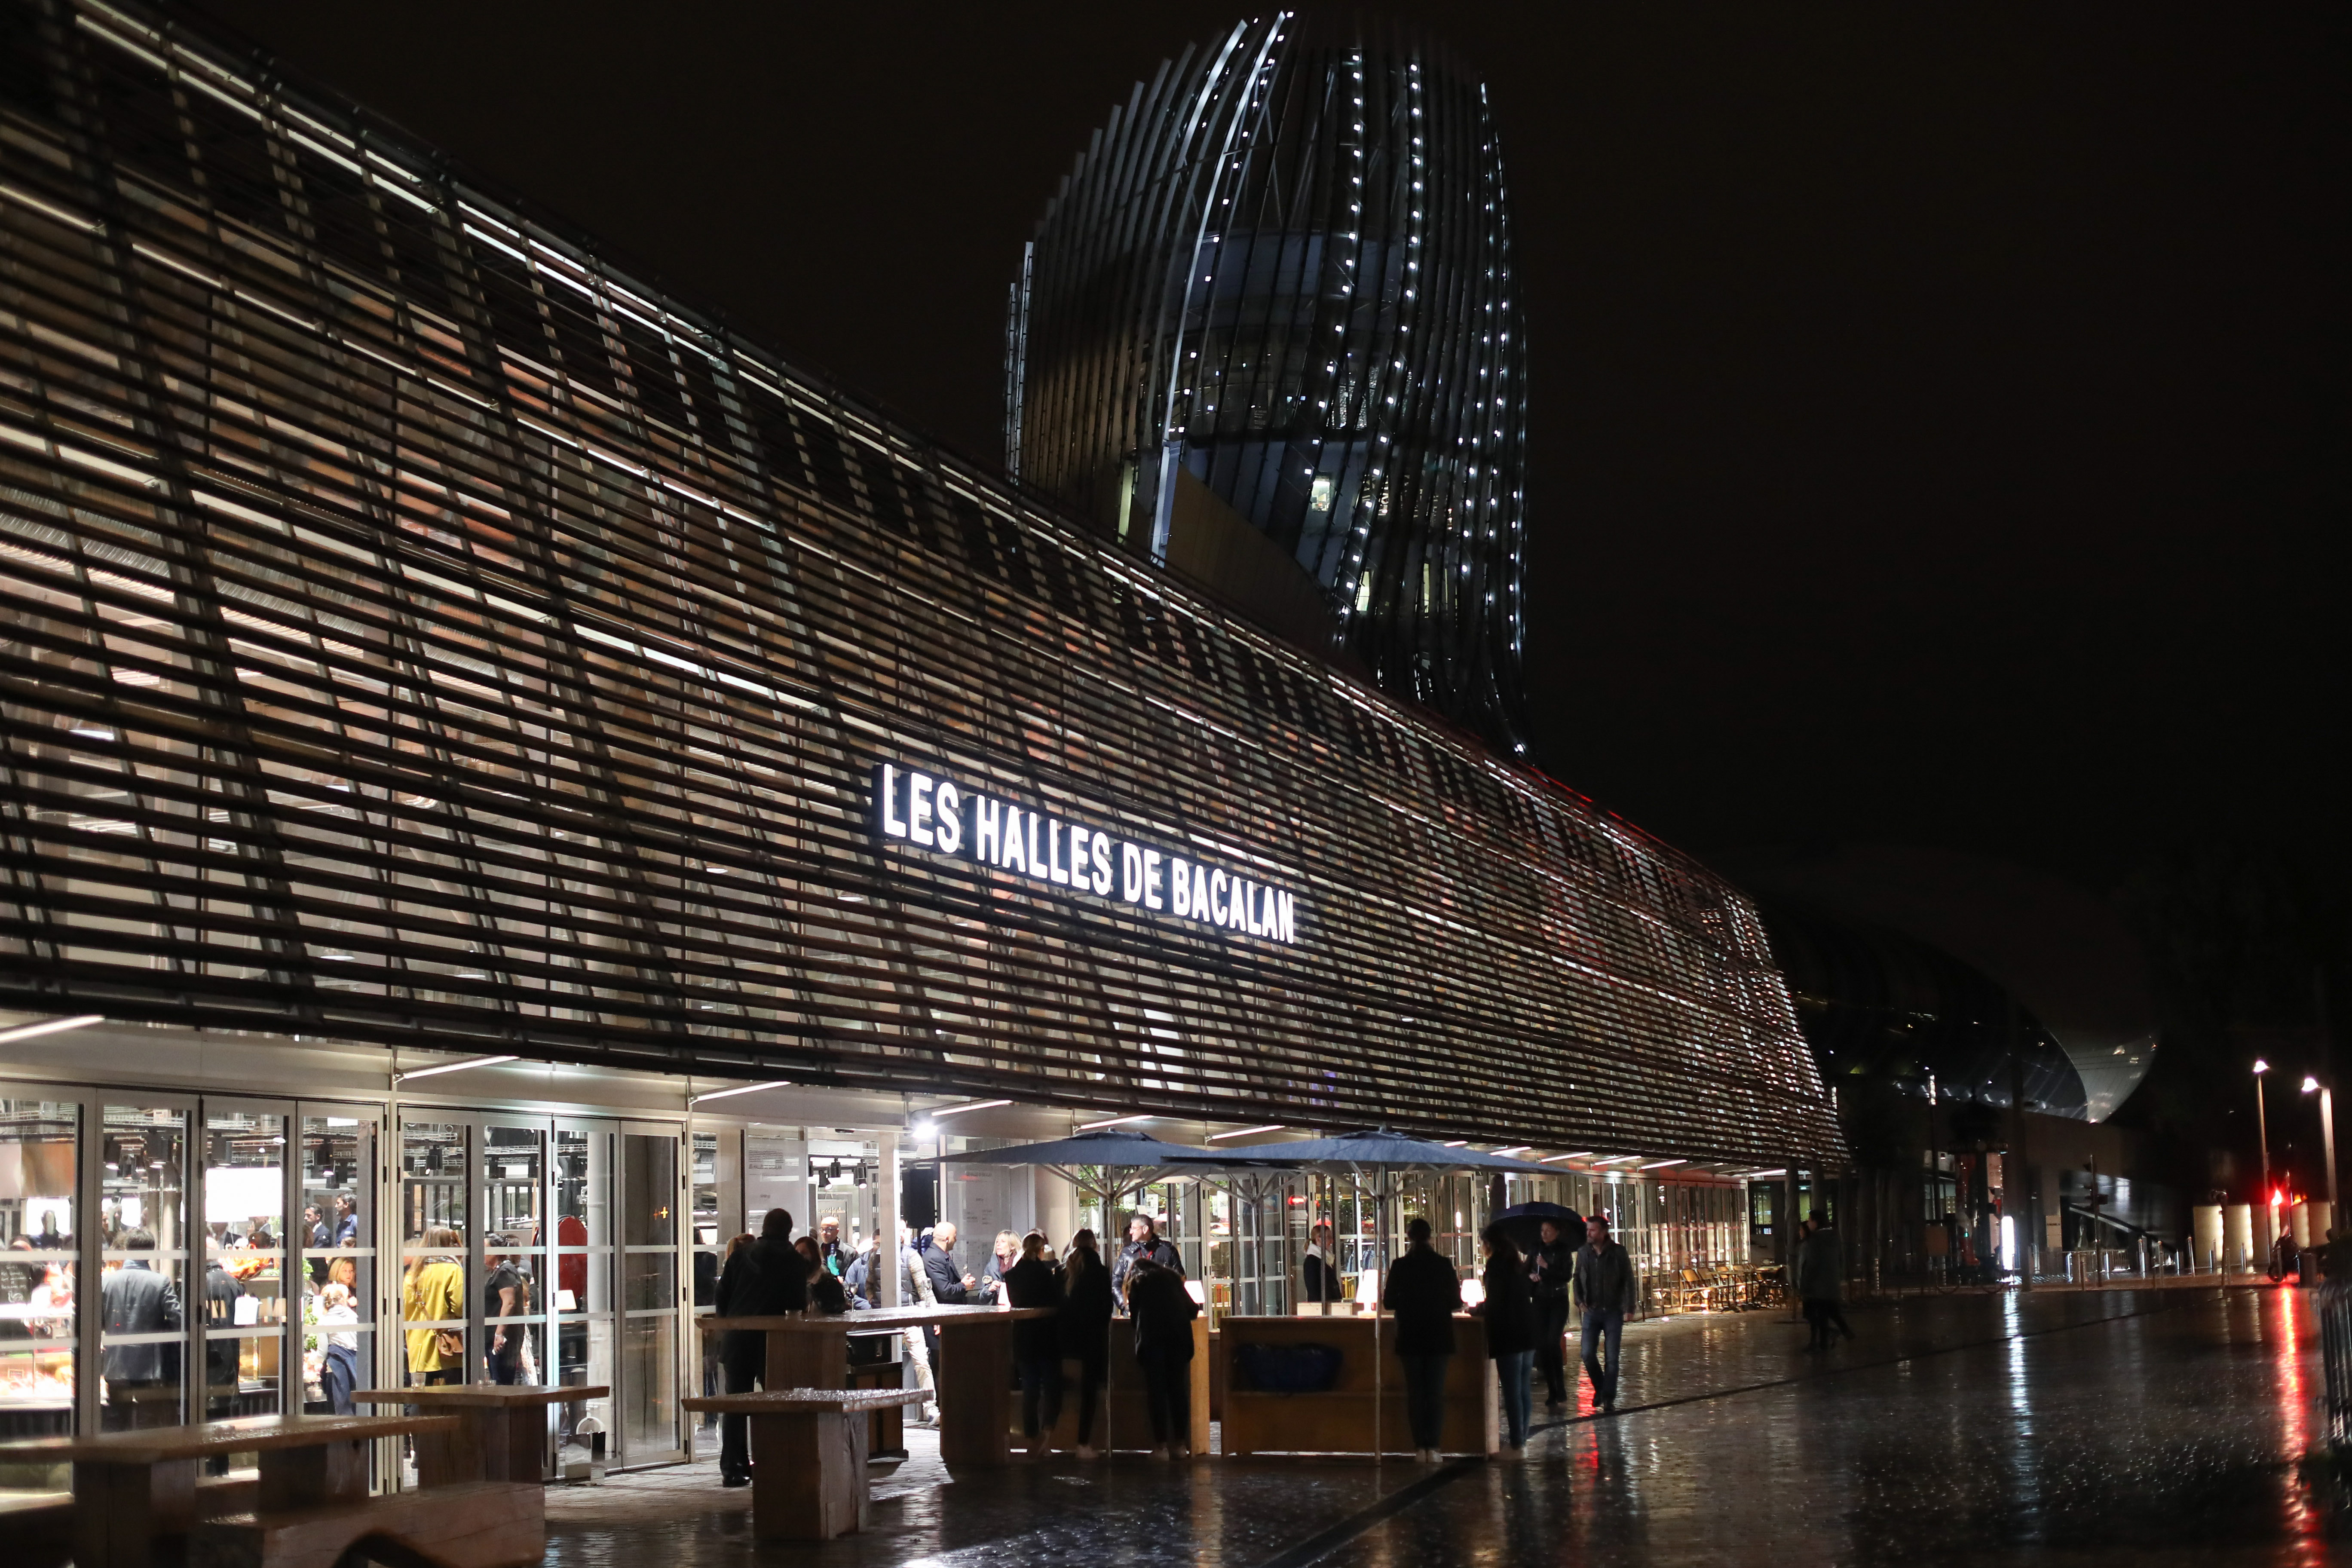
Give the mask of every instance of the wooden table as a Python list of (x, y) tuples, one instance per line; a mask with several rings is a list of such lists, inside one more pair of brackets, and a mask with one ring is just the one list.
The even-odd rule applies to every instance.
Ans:
[(428, 1385), (400, 1389), (359, 1391), (351, 1396), (354, 1403), (372, 1405), (416, 1405), (428, 1413), (453, 1413), (461, 1423), (456, 1429), (420, 1436), (415, 1447), (420, 1487), (431, 1487), (476, 1480), (540, 1483), (544, 1479), (548, 1406), (607, 1397), (609, 1385), (529, 1386), (478, 1384), (475, 1385)]
[(941, 1364), (934, 1369), (940, 1409), (941, 1459), (949, 1466), (999, 1466), (1009, 1462), (1013, 1325), (1019, 1320), (1055, 1316), (1052, 1309), (950, 1305), (884, 1309), (845, 1313), (697, 1319), (704, 1332), (757, 1332), (765, 1335), (765, 1388), (772, 1390), (845, 1390), (848, 1375), (848, 1339), (853, 1335), (896, 1332), (931, 1325), (940, 1331)]
[(759, 1539), (826, 1541), (864, 1529), (870, 1496), (866, 1412), (925, 1401), (925, 1391), (903, 1389), (843, 1390), (798, 1389), (740, 1394), (688, 1397), (680, 1402), (684, 1409), (747, 1417), (752, 1464), (754, 1536)]
[(56, 1436), (0, 1442), (0, 1462), (72, 1463), (74, 1482), (74, 1553), (77, 1568), (148, 1568), (158, 1539), (187, 1535), (195, 1521), (195, 1482), (201, 1461), (214, 1457), (254, 1451), (258, 1461), (257, 1512), (285, 1512), (361, 1503), (368, 1497), (367, 1443), (377, 1438), (454, 1430), (461, 1424), (455, 1415), (308, 1416), (271, 1415), (179, 1426), (106, 1433), (84, 1437)]

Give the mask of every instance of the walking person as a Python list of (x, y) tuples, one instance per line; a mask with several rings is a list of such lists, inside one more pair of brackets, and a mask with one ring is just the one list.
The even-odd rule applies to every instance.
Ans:
[(1082, 1460), (1095, 1459), (1094, 1426), (1108, 1377), (1109, 1325), (1116, 1309), (1108, 1268), (1100, 1255), (1094, 1232), (1083, 1227), (1074, 1235), (1066, 1250), (1063, 1306), (1058, 1323), (1063, 1354), (1080, 1363), (1076, 1456)]
[[(719, 1279), (715, 1313), (721, 1318), (772, 1316), (806, 1310), (806, 1261), (792, 1244), (793, 1219), (789, 1213), (778, 1207), (765, 1213), (759, 1241), (730, 1257)], [(765, 1335), (758, 1332), (729, 1331), (722, 1343), (721, 1359), (728, 1394), (749, 1393), (765, 1375)], [(749, 1486), (751, 1468), (746, 1416), (730, 1414), (722, 1418), (720, 1466), (723, 1487)]]
[(1444, 1399), (1447, 1365), (1455, 1345), (1453, 1315), (1463, 1308), (1459, 1279), (1453, 1263), (1431, 1246), (1432, 1228), (1426, 1217), (1415, 1216), (1407, 1223), (1408, 1249), (1389, 1267), (1381, 1299), (1383, 1306), (1397, 1319), (1396, 1351), (1403, 1367), (1409, 1426), (1418, 1461), (1438, 1463), (1443, 1437)]
[(1808, 1349), (1827, 1349), (1833, 1343), (1832, 1328), (1848, 1339), (1853, 1338), (1842, 1309), (1843, 1258), (1838, 1236), (1824, 1216), (1808, 1221), (1808, 1229), (1800, 1243), (1797, 1270), (1799, 1291), (1811, 1331)]
[[(905, 1304), (912, 1306), (938, 1305), (916, 1233), (911, 1226), (902, 1224), (898, 1254), (898, 1265)], [(914, 1364), (918, 1390), (929, 1391), (933, 1399), (918, 1407), (909, 1420), (915, 1426), (929, 1426), (935, 1421), (937, 1388), (930, 1358), (929, 1337), (932, 1331), (929, 1327), (909, 1327), (901, 1331), (907, 1359)]]
[(1523, 1458), (1531, 1421), (1531, 1363), (1536, 1352), (1536, 1339), (1547, 1321), (1538, 1310), (1528, 1267), (1501, 1227), (1490, 1227), (1483, 1236), (1488, 1253), (1483, 1278), (1485, 1299), (1477, 1311), (1486, 1322), (1488, 1353), (1496, 1367), (1509, 1458)]
[(1053, 1432), (1060, 1418), (1063, 1391), (1059, 1312), (1065, 1302), (1064, 1274), (1045, 1259), (1046, 1237), (1034, 1229), (1019, 1238), (1017, 1260), (1001, 1275), (1003, 1300), (1013, 1309), (1044, 1308), (1055, 1311), (1055, 1317), (1020, 1321), (1013, 1325), (1014, 1363), (1022, 1392), (1022, 1423), (1033, 1461), (1045, 1458), (1051, 1451)]
[(1622, 1332), (1626, 1316), (1638, 1309), (1640, 1285), (1629, 1255), (1622, 1246), (1611, 1239), (1607, 1217), (1595, 1214), (1587, 1221), (1587, 1243), (1578, 1249), (1570, 1287), (1572, 1309), (1580, 1315), (1582, 1363), (1604, 1412), (1614, 1409), (1618, 1392)]
[(357, 1354), (357, 1313), (350, 1289), (341, 1282), (330, 1280), (320, 1293), (319, 1325), (324, 1342), (320, 1384), (331, 1414), (341, 1415), (355, 1415), (355, 1405), (352, 1396), (359, 1385)]
[(1135, 1354), (1142, 1373), (1154, 1446), (1152, 1458), (1191, 1457), (1190, 1365), (1194, 1354), (1192, 1321), (1201, 1311), (1180, 1274), (1146, 1256), (1132, 1260), (1126, 1280), (1127, 1309), (1134, 1325)]
[(1539, 1224), (1539, 1244), (1528, 1257), (1528, 1273), (1536, 1318), (1534, 1361), (1546, 1381), (1548, 1407), (1558, 1408), (1567, 1402), (1565, 1337), (1570, 1311), (1570, 1296), (1578, 1243), (1570, 1239), (1558, 1222), (1548, 1219)]

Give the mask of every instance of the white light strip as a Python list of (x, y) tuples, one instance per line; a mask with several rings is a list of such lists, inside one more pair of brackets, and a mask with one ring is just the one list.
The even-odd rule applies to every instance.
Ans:
[(1115, 1118), (1081, 1125), (1075, 1130), (1078, 1131), (1092, 1131), (1127, 1123), (1154, 1119), (1153, 1114), (1146, 1113)]
[(1650, 1163), (1640, 1166), (1641, 1170), (1652, 1170), (1684, 1164), (1688, 1163), (1686, 1159), (1671, 1159)]
[(470, 1059), (431, 1067), (395, 1075), (397, 1082), (469, 1068), (500, 1064), (520, 1059), (516, 1055), (500, 1055)]
[(1528, 1152), (1532, 1146), (1520, 1145), (1496, 1149), (1491, 1152), (1496, 1156), (1513, 1156)]
[(82, 1015), (0, 1029), (0, 1045), (12, 1044), (56, 1033), (79, 1028), (105, 1022), (101, 1015)]
[(1446, 1142), (1443, 1146), (1448, 1148), (1459, 1148), (1466, 1145), (1468, 1140), (1456, 1140)]
[(1640, 1156), (1631, 1155), (1623, 1156), (1611, 1156), (1595, 1161), (1595, 1164), (1603, 1165), (1637, 1160)]
[(936, 1109), (919, 1113), (924, 1119), (936, 1120), (961, 1114), (970, 1111), (1009, 1106), (1013, 1102), (1008, 1099), (999, 1099)]
[(1212, 1135), (1207, 1141), (1214, 1142), (1255, 1134), (1286, 1130), (1286, 1124), (1272, 1124), (1265, 1126), (1246, 1128)]
[(1547, 1157), (1538, 1162), (1539, 1163), (1552, 1163), (1589, 1157), (1589, 1152), (1585, 1153), (1566, 1153)]
[(1787, 1173), (1785, 1168), (1750, 1172), (1743, 1179), (1753, 1179), (1774, 1176), (1784, 1176)]
[(791, 1087), (786, 1080), (770, 1080), (742, 1085), (692, 1097), (688, 1103), (697, 1104), (709, 1100), (777, 1088)]

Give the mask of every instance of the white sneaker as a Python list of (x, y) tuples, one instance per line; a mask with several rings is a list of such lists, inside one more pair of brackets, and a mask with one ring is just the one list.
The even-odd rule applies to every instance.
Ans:
[(1159, 1461), (1167, 1461), (1171, 1459), (1171, 1450), (1169, 1446), (1165, 1443), (1155, 1445), (1150, 1451), (1150, 1458)]
[(1089, 1446), (1080, 1445), (1076, 1451), (1076, 1458), (1081, 1461), (1092, 1461), (1098, 1458), (1097, 1450)]
[(1433, 1447), (1417, 1450), (1417, 1458), (1423, 1464), (1437, 1464), (1442, 1462), (1442, 1456), (1439, 1450)]

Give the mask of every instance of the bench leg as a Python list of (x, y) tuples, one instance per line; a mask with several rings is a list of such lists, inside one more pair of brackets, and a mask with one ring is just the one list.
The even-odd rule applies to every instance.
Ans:
[(764, 1540), (825, 1541), (863, 1531), (869, 1495), (865, 1414), (803, 1411), (749, 1417), (753, 1460), (753, 1525), (755, 1538)]
[(84, 1462), (74, 1465), (74, 1553), (77, 1568), (149, 1568), (160, 1542), (184, 1537), (194, 1523), (196, 1464), (191, 1459), (148, 1466), (115, 1465)]
[(299, 1447), (266, 1449), (257, 1454), (258, 1487), (257, 1508), (261, 1512), (294, 1511), (333, 1502), (364, 1499), (368, 1492), (367, 1447), (360, 1441), (343, 1441)]

